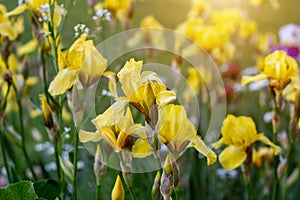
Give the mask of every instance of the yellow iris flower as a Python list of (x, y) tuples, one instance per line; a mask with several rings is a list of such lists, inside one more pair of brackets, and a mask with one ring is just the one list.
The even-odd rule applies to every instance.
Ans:
[(75, 41), (68, 51), (64, 53), (60, 51), (58, 53), (59, 59), (58, 57), (59, 66), (60, 70), (54, 79), (50, 84), (48, 91), (53, 96), (62, 94), (72, 87), (72, 86), (78, 78), (83, 85), (90, 85), (96, 82), (102, 75), (107, 66), (107, 61), (97, 50), (94, 45), (92, 40), (86, 40), (87, 35), (83, 35)]
[(247, 158), (247, 152), (252, 146), (256, 141), (260, 141), (272, 147), (275, 156), (281, 152), (281, 148), (272, 143), (268, 138), (261, 133), (257, 133), (255, 124), (252, 118), (243, 116), (237, 117), (232, 115), (228, 115), (224, 121), (223, 126), (221, 132), (223, 137), (218, 141), (214, 144), (215, 148), (219, 148), (223, 144), (229, 145), (221, 152), (219, 156), (219, 160), (224, 169), (230, 170), (234, 169), (240, 166)]
[[(160, 142), (165, 144), (168, 148), (172, 154), (177, 155), (182, 154), (186, 148), (191, 146), (201, 153), (207, 157), (207, 163), (210, 164), (215, 163), (217, 155), (210, 149), (209, 149), (197, 134), (194, 126), (189, 120), (186, 115), (186, 112), (183, 106), (176, 105), (170, 104), (170, 105), (159, 108), (158, 113), (158, 125), (159, 129), (158, 131), (158, 135)], [(150, 145), (141, 139), (138, 139), (132, 149), (134, 155), (137, 153), (143, 152), (144, 155), (147, 155), (146, 147), (150, 155)]]
[(156, 73), (150, 71), (146, 71), (142, 72), (143, 61), (136, 61), (132, 59), (126, 63), (124, 67), (123, 67), (117, 75), (122, 85), (122, 89), (126, 97), (124, 98), (127, 100), (133, 105), (140, 111), (145, 114), (145, 112), (149, 111), (151, 107), (155, 104), (161, 106), (165, 105), (175, 100), (177, 95), (172, 91), (168, 91), (166, 87), (160, 79), (158, 78)]
[(251, 82), (259, 81), (262, 80), (269, 79), (269, 83), (270, 85), (278, 90), (282, 90), (290, 83), (291, 79), (299, 77), (298, 76), (298, 65), (294, 58), (291, 57), (287, 55), (284, 51), (278, 50), (271, 54), (266, 57), (264, 61), (264, 64), (261, 70), (261, 73), (255, 76), (243, 76), (241, 81), (242, 85), (245, 85)]
[(136, 135), (140, 137), (145, 138), (146, 137), (145, 128), (140, 124), (134, 124), (131, 112), (129, 108), (126, 110), (125, 108), (128, 103), (127, 101), (117, 101), (102, 114), (98, 115), (92, 122), (98, 130), (95, 133), (83, 131), (79, 131), (79, 137), (81, 142), (89, 142), (87, 141), (97, 142), (103, 139), (117, 152), (123, 149), (131, 150), (133, 142), (133, 135)]

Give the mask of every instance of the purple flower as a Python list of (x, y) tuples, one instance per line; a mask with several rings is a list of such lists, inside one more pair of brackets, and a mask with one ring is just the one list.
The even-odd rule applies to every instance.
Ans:
[(271, 53), (277, 50), (281, 50), (286, 52), (287, 54), (288, 55), (299, 61), (300, 61), (300, 47), (293, 45), (280, 45), (276, 47), (271, 50)]
[(291, 24), (287, 24), (281, 27), (278, 33), (278, 35), (279, 33), (280, 43), (285, 44), (296, 44), (300, 45), (300, 26), (296, 24), (290, 23)]

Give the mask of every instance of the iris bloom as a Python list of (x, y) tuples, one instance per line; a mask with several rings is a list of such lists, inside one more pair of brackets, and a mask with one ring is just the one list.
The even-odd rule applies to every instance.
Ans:
[(62, 94), (72, 87), (78, 77), (83, 85), (91, 85), (97, 81), (102, 75), (107, 66), (107, 61), (97, 50), (94, 45), (92, 40), (86, 40), (88, 35), (83, 35), (75, 41), (68, 51), (64, 52), (58, 51), (58, 55), (59, 71), (55, 78), (50, 84), (48, 92), (53, 96)]
[(291, 57), (287, 55), (284, 51), (276, 51), (264, 58), (264, 64), (262, 67), (260, 74), (259, 74), (255, 76), (243, 76), (242, 79), (242, 85), (245, 85), (252, 82), (259, 81), (267, 79), (269, 79), (269, 85), (272, 87), (276, 88), (278, 90), (283, 90), (291, 80), (291, 79), (299, 77), (298, 76), (298, 65), (296, 61)]
[(158, 77), (156, 73), (150, 71), (146, 71), (142, 72), (143, 61), (136, 61), (132, 59), (126, 63), (124, 67), (123, 67), (117, 75), (122, 85), (122, 89), (126, 97), (122, 97), (127, 100), (140, 111), (145, 114), (149, 111), (151, 107), (155, 104), (159, 106), (162, 106), (175, 100), (177, 95), (172, 91), (168, 91), (166, 87), (163, 83)]
[(79, 136), (81, 142), (89, 142), (87, 141), (97, 142), (103, 139), (117, 152), (123, 149), (126, 149), (130, 151), (133, 143), (133, 134), (146, 139), (145, 128), (140, 124), (134, 124), (131, 112), (129, 108), (126, 110), (125, 108), (128, 103), (127, 101), (117, 101), (102, 114), (98, 115), (92, 122), (98, 130), (95, 133), (83, 131), (80, 131)]
[(236, 117), (232, 115), (228, 115), (224, 121), (221, 133), (223, 137), (214, 144), (215, 148), (219, 148), (223, 143), (228, 146), (223, 150), (219, 156), (219, 160), (222, 166), (227, 170), (231, 170), (236, 168), (240, 166), (247, 158), (247, 153), (248, 151), (256, 141), (260, 141), (273, 148), (274, 155), (279, 155), (281, 148), (272, 143), (268, 138), (261, 133), (257, 133), (256, 127), (254, 121), (249, 117), (242, 116)]
[[(207, 157), (207, 163), (210, 164), (214, 163), (216, 160), (216, 154), (210, 149), (204, 143), (197, 134), (196, 130), (194, 126), (186, 116), (186, 112), (183, 106), (176, 105), (170, 104), (170, 105), (159, 108), (158, 113), (158, 125), (159, 129), (158, 131), (158, 135), (160, 142), (165, 144), (173, 155), (179, 155), (183, 153), (186, 148), (191, 146), (201, 153)], [(133, 154), (143, 152), (146, 156), (146, 152), (151, 153), (150, 146), (148, 143), (148, 147), (144, 142), (140, 138), (133, 147)], [(145, 144), (140, 146), (140, 143)], [(147, 148), (147, 150), (142, 148), (140, 147)]]

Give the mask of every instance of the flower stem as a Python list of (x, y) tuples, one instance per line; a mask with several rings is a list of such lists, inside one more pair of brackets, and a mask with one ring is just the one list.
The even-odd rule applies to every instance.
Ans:
[[(279, 129), (280, 123), (280, 114), (282, 103), (282, 92), (280, 91), (276, 92), (275, 90), (274, 93), (273, 98), (274, 104), (274, 108), (272, 120), (273, 134), (273, 143), (278, 146), (278, 142), (277, 137)], [(272, 185), (272, 200), (274, 200), (278, 198), (279, 182), (277, 173), (277, 169), (279, 164), (279, 157), (274, 155), (273, 178)]]
[(16, 94), (16, 98), (19, 112), (19, 121), (20, 125), (21, 143), (22, 144), (21, 147), (26, 161), (32, 174), (34, 180), (37, 180), (37, 177), (35, 173), (31, 162), (29, 158), (28, 153), (26, 149), (25, 138), (25, 131), (23, 121), (23, 109), (22, 107), (20, 98), (16, 87), (14, 83), (12, 83), (12, 86)]
[(100, 190), (101, 186), (102, 185), (98, 184), (97, 183), (96, 190), (95, 200), (99, 200), (100, 198)]
[(8, 163), (6, 155), (6, 153), (4, 141), (4, 134), (2, 130), (2, 124), (1, 122), (0, 129), (0, 133), (1, 149), (3, 157), (3, 159), (7, 175), (9, 182), (9, 183), (13, 183), (13, 181), (10, 169)]
[(182, 199), (180, 197), (179, 191), (179, 188), (174, 188), (175, 199), (178, 200)]
[(74, 153), (73, 164), (74, 168), (74, 172), (73, 187), (73, 194), (72, 199), (76, 200), (77, 198), (77, 168), (78, 152), (78, 145), (79, 141), (77, 140), (79, 140), (78, 136), (78, 132), (75, 128), (75, 138)]

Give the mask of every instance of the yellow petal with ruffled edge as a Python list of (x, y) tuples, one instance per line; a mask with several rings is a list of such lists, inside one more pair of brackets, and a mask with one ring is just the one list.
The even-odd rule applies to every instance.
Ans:
[(267, 76), (263, 74), (257, 74), (259, 75), (251, 76), (243, 76), (241, 80), (241, 84), (244, 86), (250, 83), (258, 81), (266, 80), (267, 78)]
[(226, 117), (226, 118), (223, 123), (223, 126), (221, 130), (224, 144), (231, 145), (242, 146), (242, 145), (247, 147), (254, 143), (256, 141), (257, 135), (256, 127), (254, 122), (251, 117), (242, 116), (236, 117), (230, 114)]
[(107, 109), (104, 113), (99, 115), (94, 119), (93, 118), (92, 122), (96, 127), (99, 130), (104, 127), (107, 126), (112, 126), (119, 123), (122, 118), (123, 116), (124, 118), (125, 108), (128, 103), (128, 101), (120, 100), (121, 101), (117, 101)]
[(122, 85), (122, 89), (124, 92), (124, 94), (129, 98), (127, 99), (132, 99), (135, 94), (138, 91), (136, 90), (140, 90), (138, 96), (142, 96), (143, 89), (140, 86), (142, 85), (141, 78), (141, 72), (143, 64), (143, 61), (135, 61), (133, 58), (129, 60), (131, 61), (127, 61), (123, 68), (121, 69), (117, 75)]
[(207, 164), (209, 165), (213, 164), (216, 160), (217, 159), (217, 155), (210, 149), (209, 149), (200, 137), (196, 137), (191, 140), (192, 144), (192, 145), (196, 150), (202, 154), (207, 157)]
[(82, 143), (89, 142), (97, 142), (101, 140), (102, 138), (103, 140), (103, 138), (102, 134), (98, 131), (94, 132), (90, 132), (82, 130), (80, 130), (79, 133), (79, 138), (80, 142), (84, 142)]
[(171, 91), (163, 91), (159, 93), (156, 96), (156, 101), (159, 106), (163, 106), (167, 104), (176, 100), (176, 96), (175, 92)]
[(59, 71), (58, 73), (54, 79), (50, 84), (48, 91), (52, 96), (54, 96), (59, 95), (64, 93), (69, 89), (70, 89), (75, 82), (78, 76), (78, 70), (69, 68)]
[(132, 152), (134, 157), (137, 158), (143, 158), (148, 156), (151, 155), (152, 151), (151, 153), (151, 148), (147, 140), (148, 139), (143, 138), (139, 138), (135, 143), (132, 148)]
[(246, 160), (247, 156), (247, 155), (243, 148), (241, 147), (234, 146), (230, 145), (223, 150), (219, 156), (219, 161), (224, 169), (228, 170), (232, 170), (238, 167)]
[(273, 151), (274, 151), (274, 155), (278, 155), (281, 151), (281, 148), (270, 141), (267, 137), (262, 134), (258, 134), (257, 136), (257, 140), (258, 140), (266, 144), (266, 145), (270, 145), (268, 146), (272, 147)]
[(117, 75), (113, 72), (111, 71), (107, 71), (103, 73), (103, 76), (107, 77), (109, 80), (108, 84), (109, 90), (114, 98), (118, 98), (117, 90), (116, 86), (117, 87), (115, 75)]

